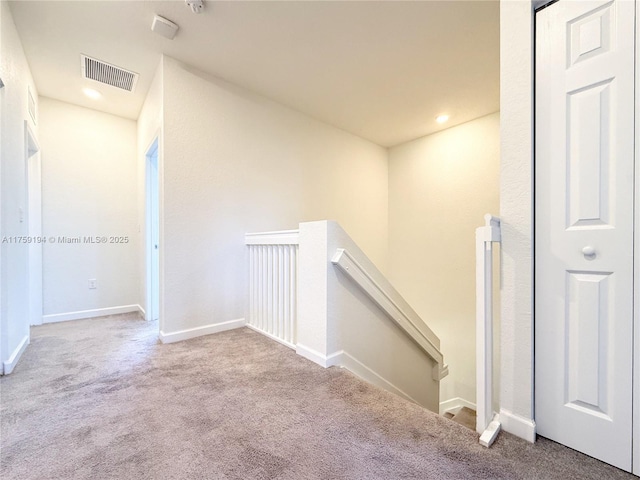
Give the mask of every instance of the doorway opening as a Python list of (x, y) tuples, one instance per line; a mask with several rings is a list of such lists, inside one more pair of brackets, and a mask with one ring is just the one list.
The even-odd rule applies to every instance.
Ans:
[(41, 163), (40, 148), (27, 121), (25, 119), (25, 163), (27, 194), (27, 202), (26, 214), (28, 238), (32, 239), (28, 246), (28, 307), (29, 325), (41, 325), (43, 316), (43, 276), (42, 243), (37, 240), (42, 239), (42, 212)]
[(145, 315), (147, 321), (158, 321), (160, 316), (160, 289), (159, 274), (160, 266), (159, 257), (160, 241), (159, 188), (158, 161), (159, 147), (158, 137), (156, 137), (147, 151), (145, 164), (146, 176), (146, 288), (146, 298)]

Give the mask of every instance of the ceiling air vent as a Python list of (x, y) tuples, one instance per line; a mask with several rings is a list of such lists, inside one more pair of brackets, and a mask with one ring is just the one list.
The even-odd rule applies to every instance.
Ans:
[(83, 78), (87, 78), (105, 84), (130, 92), (134, 91), (138, 78), (138, 74), (93, 58), (89, 57), (85, 55), (81, 55), (81, 65)]

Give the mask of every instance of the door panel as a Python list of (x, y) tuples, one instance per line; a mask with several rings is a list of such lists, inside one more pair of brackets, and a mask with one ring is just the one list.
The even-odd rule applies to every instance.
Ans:
[(611, 338), (610, 325), (610, 314), (611, 298), (615, 289), (611, 273), (602, 273), (567, 272), (567, 323), (565, 327), (566, 343), (566, 357), (565, 366), (566, 390), (564, 402), (567, 407), (582, 410), (586, 414), (594, 414), (610, 420), (608, 400), (609, 385), (607, 371), (608, 364), (607, 338)]
[(610, 184), (611, 163), (609, 139), (609, 122), (613, 84), (613, 78), (567, 94), (568, 100), (567, 124), (569, 128), (569, 149), (567, 175), (568, 228), (576, 227), (609, 226), (611, 217)]
[(633, 271), (634, 128), (634, 41), (635, 1), (575, 2), (562, 0), (538, 12), (536, 20), (536, 127), (535, 340), (535, 397), (537, 431), (541, 435), (630, 471), (632, 456)]

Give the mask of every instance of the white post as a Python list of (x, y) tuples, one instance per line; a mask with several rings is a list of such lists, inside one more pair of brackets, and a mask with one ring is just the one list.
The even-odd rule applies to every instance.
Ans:
[(476, 404), (477, 412), (476, 431), (481, 434), (480, 443), (488, 448), (495, 439), (500, 429), (500, 424), (493, 412), (493, 273), (492, 269), (493, 257), (492, 242), (500, 242), (500, 219), (487, 213), (485, 217), (485, 226), (476, 229), (476, 369), (477, 397)]
[(329, 312), (328, 300), (329, 296), (328, 269), (333, 268), (328, 260), (329, 223), (325, 221), (303, 222), (299, 225), (300, 235), (297, 278), (298, 285), (296, 335), (296, 353), (324, 367), (332, 366), (328, 363), (329, 348), (328, 344), (330, 335)]

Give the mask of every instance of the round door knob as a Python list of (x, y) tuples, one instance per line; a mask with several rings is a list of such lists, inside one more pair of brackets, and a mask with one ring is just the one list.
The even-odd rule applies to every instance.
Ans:
[(582, 250), (583, 255), (588, 256), (594, 256), (596, 253), (595, 248), (591, 246), (585, 246)]

